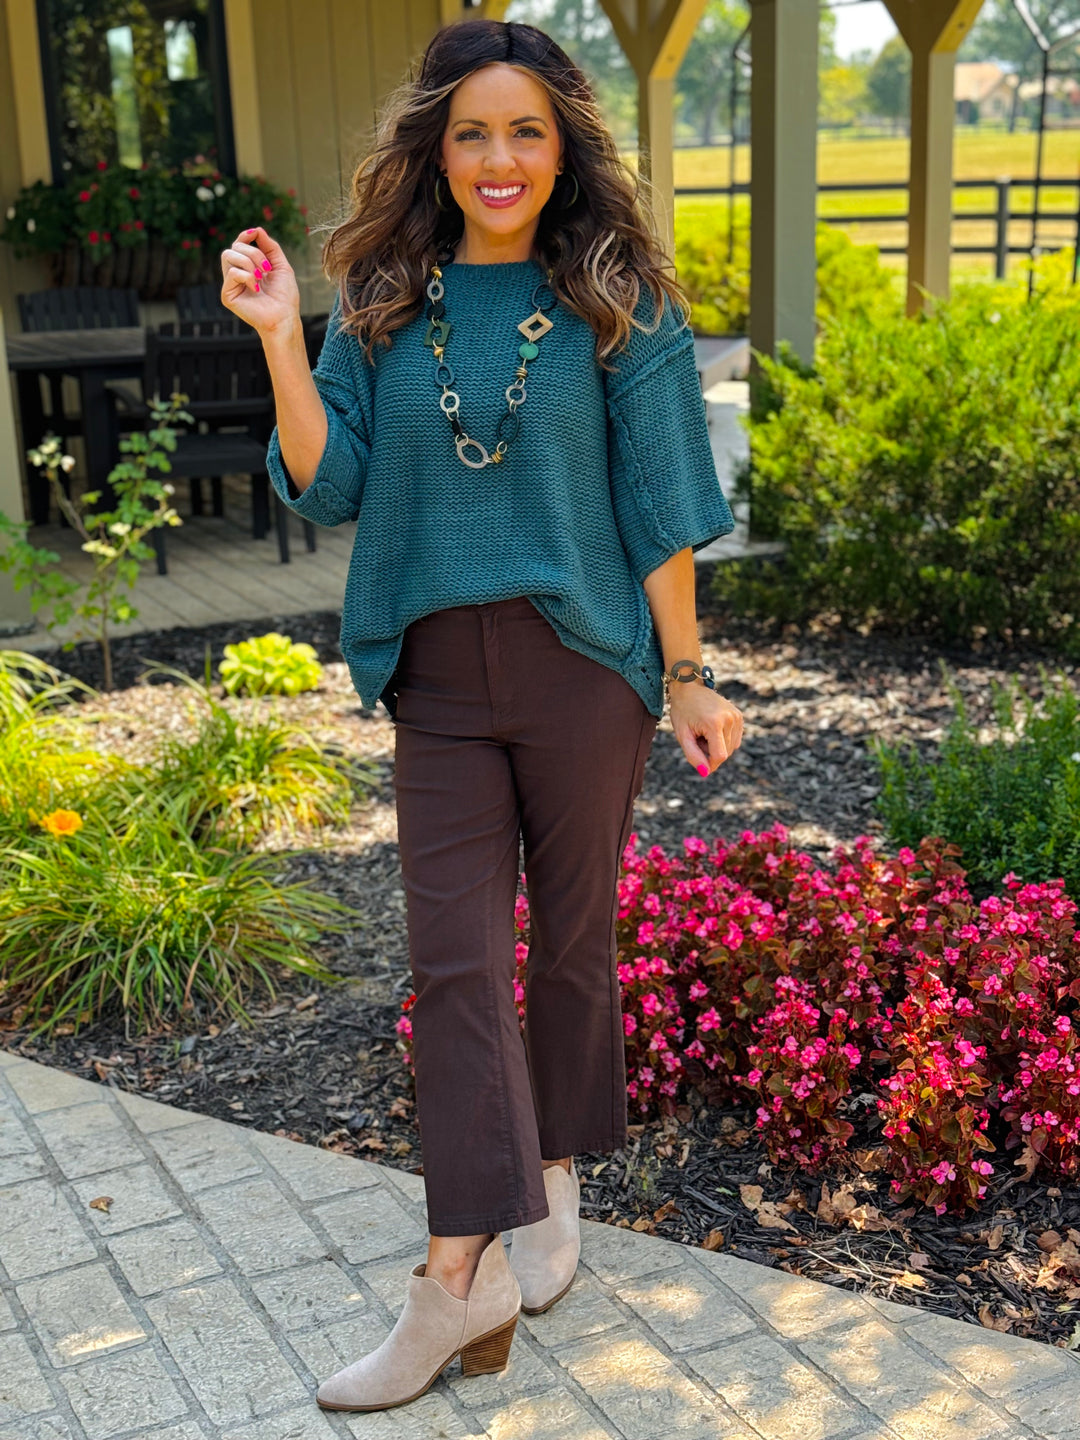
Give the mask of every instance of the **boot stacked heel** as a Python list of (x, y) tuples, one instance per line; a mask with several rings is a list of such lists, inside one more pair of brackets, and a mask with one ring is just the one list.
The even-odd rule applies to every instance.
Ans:
[(514, 1315), (510, 1321), (471, 1342), (461, 1352), (462, 1369), (463, 1375), (475, 1375), (501, 1372), (506, 1367), (518, 1317)]

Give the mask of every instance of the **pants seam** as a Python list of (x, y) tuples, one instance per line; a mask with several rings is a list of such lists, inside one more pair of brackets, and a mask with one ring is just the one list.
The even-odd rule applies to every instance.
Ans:
[[(487, 981), (490, 1005), (495, 1027), (499, 1054), (500, 1092), (505, 1141), (504, 1156), (511, 1158), (510, 1170), (513, 1178), (515, 1211), (520, 1209), (521, 1201), (520, 1178), (512, 1157), (514, 1153), (514, 1135), (508, 1095), (508, 1079), (505, 1050), (493, 966), (489, 964), (487, 968)], [(488, 953), (490, 957), (497, 953), (497, 946), (491, 943), (498, 938), (490, 932), (495, 918), (493, 905), (488, 917), (489, 933)], [(514, 854), (516, 892), (517, 830), (515, 831)], [(507, 753), (507, 770), (511, 772), (509, 757)]]
[[(632, 817), (635, 786), (642, 741), (648, 716), (644, 703), (628, 786), (627, 799), (617, 837), (617, 846), (614, 869), (615, 880), (609, 917), (609, 934), (614, 931), (617, 919), (619, 883), (622, 852), (624, 847), (623, 836), (627, 826), (627, 820)], [(614, 1048), (616, 1041), (621, 1044), (621, 1023), (617, 1024), (615, 1011), (618, 1004), (619, 991), (616, 977), (609, 973), (609, 1041), (612, 1045), (610, 1072), (611, 1076), (611, 1120), (613, 1133), (623, 1128), (622, 1117), (626, 1103), (625, 1088), (620, 1101), (617, 1093), (617, 1073), (619, 1069)], [(617, 942), (614, 971), (617, 976)]]

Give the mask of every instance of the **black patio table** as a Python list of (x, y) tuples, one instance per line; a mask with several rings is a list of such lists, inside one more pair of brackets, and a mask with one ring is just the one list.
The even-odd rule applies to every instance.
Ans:
[[(80, 388), (88, 489), (102, 491), (102, 505), (111, 508), (115, 500), (106, 479), (114, 462), (111, 450), (108, 395), (104, 386), (108, 380), (143, 376), (146, 343), (144, 327), (109, 327), (92, 329), (58, 330), (6, 335), (7, 367), (16, 373), (24, 439), (27, 449), (38, 445), (48, 427), (37, 376), (44, 371), (57, 371), (76, 377)], [(32, 524), (44, 524), (49, 519), (49, 492), (43, 476), (27, 461)]]

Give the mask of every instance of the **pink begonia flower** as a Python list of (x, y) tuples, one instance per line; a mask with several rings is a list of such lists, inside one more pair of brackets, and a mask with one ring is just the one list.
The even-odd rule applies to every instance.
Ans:
[(624, 1013), (623, 1018), (624, 1032), (626, 1036), (632, 1035), (637, 1029), (637, 1020), (631, 1013)]
[(699, 1028), (706, 1031), (719, 1028), (721, 1023), (720, 1017), (715, 1008), (711, 1006), (707, 1011), (703, 1012), (698, 1018), (697, 1023)]

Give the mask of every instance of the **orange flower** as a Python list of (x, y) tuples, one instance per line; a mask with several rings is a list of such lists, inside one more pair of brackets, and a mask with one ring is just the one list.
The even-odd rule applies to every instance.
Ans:
[(81, 816), (75, 811), (64, 809), (58, 809), (41, 817), (38, 823), (52, 835), (58, 837), (72, 835), (84, 825)]

